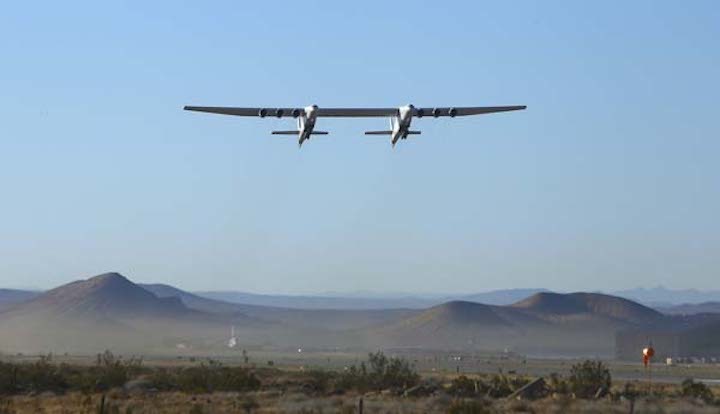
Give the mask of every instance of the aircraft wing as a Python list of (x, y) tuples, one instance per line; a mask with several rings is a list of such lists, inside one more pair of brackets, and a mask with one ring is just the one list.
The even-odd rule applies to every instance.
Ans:
[[(305, 109), (299, 108), (222, 107), (184, 106), (185, 110), (237, 116), (267, 116), (284, 117), (305, 115)], [(452, 116), (466, 116), (526, 109), (526, 106), (496, 106), (492, 107), (440, 107), (414, 108), (414, 116)], [(317, 117), (389, 117), (398, 115), (398, 108), (327, 108), (319, 107), (317, 111)]]
[(505, 106), (483, 107), (447, 107), (415, 108), (414, 116), (441, 116), (445, 117), (450, 116), (466, 116), (509, 111), (522, 110), (526, 109), (526, 106), (523, 105), (519, 106)]
[[(300, 114), (304, 114), (304, 110), (301, 108), (264, 108), (256, 107), (252, 108), (250, 107), (216, 107), (194, 106), (184, 106), (185, 110), (211, 113), (238, 116), (277, 116), (279, 110), (282, 117), (283, 116), (292, 116), (292, 112), (296, 109), (300, 111)], [(260, 112), (264, 110), (264, 115)]]
[[(294, 110), (299, 115), (304, 115), (306, 111), (302, 108), (271, 108), (267, 107), (263, 108), (257, 107), (215, 107), (193, 106), (184, 106), (185, 110), (237, 116), (278, 116), (279, 112), (281, 117), (286, 116), (292, 116)], [(398, 108), (318, 108), (317, 113), (317, 117), (386, 117), (393, 116), (398, 114)]]

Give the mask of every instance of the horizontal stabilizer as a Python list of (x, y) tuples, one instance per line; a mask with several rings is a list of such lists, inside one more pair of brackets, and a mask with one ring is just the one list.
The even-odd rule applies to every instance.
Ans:
[(408, 131), (408, 135), (420, 135), (421, 133), (421, 131)]
[(293, 131), (272, 131), (272, 134), (275, 135), (297, 135), (300, 133), (296, 130), (291, 130)]
[(365, 135), (392, 135), (392, 131), (386, 130), (388, 131), (367, 131), (366, 130)]
[(313, 135), (327, 135), (330, 133), (326, 131), (314, 131), (310, 134)]

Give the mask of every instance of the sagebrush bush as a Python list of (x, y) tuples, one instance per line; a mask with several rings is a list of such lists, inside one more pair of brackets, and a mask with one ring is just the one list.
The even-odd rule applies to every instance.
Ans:
[(602, 361), (597, 361), (587, 360), (581, 363), (574, 364), (571, 369), (570, 375), (568, 381), (571, 390), (578, 398), (593, 398), (599, 389), (610, 390), (611, 384), (611, 376), (609, 370)]

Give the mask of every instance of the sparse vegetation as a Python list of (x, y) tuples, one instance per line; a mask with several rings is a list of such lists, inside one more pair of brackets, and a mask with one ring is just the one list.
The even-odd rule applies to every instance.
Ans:
[(202, 393), (218, 391), (246, 391), (255, 390), (260, 387), (260, 381), (250, 369), (243, 367), (234, 367), (224, 366), (219, 362), (211, 360), (198, 366), (177, 368), (157, 368), (147, 375), (148, 382), (158, 390), (167, 391), (180, 391), (194, 393)]
[(407, 389), (417, 384), (420, 377), (408, 361), (402, 358), (386, 357), (383, 352), (369, 353), (367, 364), (363, 362), (358, 366), (352, 365), (341, 377), (339, 383), (340, 387), (344, 389), (353, 389), (362, 391), (390, 389)]
[(681, 394), (683, 397), (694, 398), (699, 399), (707, 403), (710, 403), (714, 401), (714, 396), (710, 388), (706, 384), (699, 382), (697, 382), (692, 379), (688, 378), (682, 382), (681, 387)]
[[(365, 413), (406, 412), (473, 414), (507, 412), (630, 412), (658, 412), (660, 406), (664, 412), (717, 412), (713, 390), (703, 383), (688, 380), (681, 384), (654, 384), (650, 393), (644, 382), (621, 383), (609, 391), (611, 398), (593, 399), (598, 387), (610, 384), (605, 365), (594, 361), (587, 361), (574, 365), (569, 376), (554, 374), (545, 377), (545, 390), (553, 393), (530, 397), (523, 395), (521, 400), (506, 398), (532, 379), (517, 373), (475, 374), (433, 373), (421, 378), (408, 360), (389, 357), (380, 352), (369, 355), (367, 359), (346, 370), (326, 368), (282, 369), (271, 367), (250, 368), (243, 365), (226, 365), (214, 360), (198, 358), (196, 363), (190, 363), (187, 357), (183, 363), (149, 365), (136, 358), (122, 358), (106, 352), (82, 365), (64, 363), (49, 355), (33, 361), (0, 364), (0, 413), (71, 412), (100, 413), (260, 413), (269, 412), (310, 413), (357, 413), (362, 398)], [(575, 394), (581, 383), (593, 394)]]
[(141, 378), (143, 388), (148, 388), (167, 391), (200, 392), (225, 391), (245, 391), (258, 389), (261, 383), (251, 370), (241, 367), (226, 367), (214, 361), (191, 367), (157, 368), (144, 368), (140, 359), (132, 358), (125, 360), (108, 351), (98, 355), (94, 366), (72, 366), (64, 363), (56, 364), (52, 362), (52, 356), (45, 356), (33, 363), (0, 363), (0, 393), (7, 395), (28, 392), (37, 392), (50, 391), (58, 393), (70, 391), (95, 392), (103, 392), (113, 388), (126, 386), (131, 380)]
[(601, 388), (606, 391), (610, 390), (611, 384), (611, 375), (609, 370), (602, 361), (597, 361), (587, 360), (583, 362), (573, 365), (571, 369), (569, 380), (570, 389), (578, 398), (593, 398), (598, 392)]

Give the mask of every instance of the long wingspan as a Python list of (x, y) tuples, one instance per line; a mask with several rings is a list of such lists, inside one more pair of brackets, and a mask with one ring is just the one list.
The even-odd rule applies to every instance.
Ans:
[[(305, 108), (272, 108), (250, 107), (219, 107), (185, 106), (185, 110), (237, 116), (257, 116), (294, 117), (305, 115)], [(447, 117), (475, 115), (526, 109), (526, 106), (496, 106), (492, 107), (438, 107), (414, 108), (414, 116), (423, 117), (421, 116)], [(317, 117), (389, 117), (398, 115), (398, 108), (327, 108), (319, 107), (317, 111)]]

